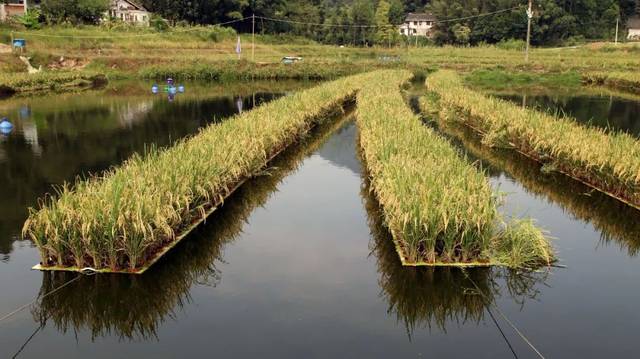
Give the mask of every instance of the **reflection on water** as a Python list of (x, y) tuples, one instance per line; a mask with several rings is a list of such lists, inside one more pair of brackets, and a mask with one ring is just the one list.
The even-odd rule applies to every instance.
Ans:
[(597, 93), (592, 90), (569, 94), (564, 92), (557, 93), (551, 92), (528, 94), (495, 94), (494, 96), (511, 101), (516, 104), (544, 111), (553, 114), (562, 114), (575, 118), (578, 122), (601, 128), (624, 131), (635, 136), (640, 136), (640, 97), (620, 97), (613, 93)]
[(37, 199), (52, 191), (53, 186), (72, 181), (75, 177), (100, 172), (127, 159), (134, 153), (141, 153), (149, 145), (168, 146), (176, 140), (197, 132), (199, 128), (233, 115), (280, 96), (291, 87), (275, 88), (283, 92), (268, 92), (258, 84), (253, 88), (227, 86), (223, 88), (193, 85), (189, 87), (189, 93), (180, 94), (172, 103), (162, 96), (153, 96), (144, 84), (126, 83), (99, 91), (83, 92), (24, 98), (13, 98), (0, 102), (0, 117), (7, 116), (14, 125), (13, 131), (8, 135), (0, 135), (0, 199), (0, 252), (6, 261), (27, 213), (27, 208), (36, 204)]
[[(225, 201), (225, 205), (208, 218), (206, 224), (200, 227), (168, 255), (143, 275), (97, 275), (85, 278), (53, 295), (42, 298), (39, 305), (32, 311), (34, 317), (43, 327), (51, 320), (57, 329), (65, 333), (70, 330), (77, 331), (84, 329), (90, 330), (93, 338), (116, 334), (120, 339), (145, 340), (156, 338), (158, 326), (166, 320), (173, 318), (175, 311), (180, 310), (190, 299), (189, 291), (194, 284), (216, 286), (221, 277), (216, 265), (222, 262), (222, 249), (240, 234), (251, 213), (257, 208), (263, 206), (272, 195), (283, 178), (295, 171), (305, 158), (318, 149), (337, 128), (340, 132), (347, 116), (342, 117), (318, 127), (312, 134), (278, 156), (264, 175), (249, 180)], [(44, 272), (40, 292), (41, 297), (73, 278), (77, 274)]]
[(640, 228), (639, 211), (622, 203), (587, 186), (558, 173), (542, 173), (538, 163), (512, 151), (501, 149), (491, 149), (482, 145), (477, 136), (469, 128), (448, 124), (440, 129), (454, 137), (459, 141), (459, 146), (465, 149), (471, 157), (482, 160), (483, 168), (495, 178), (504, 173), (518, 181), (528, 192), (535, 196), (544, 198), (560, 206), (574, 217), (589, 222), (598, 230), (602, 243), (614, 242), (627, 251), (630, 255), (635, 256), (640, 250)]

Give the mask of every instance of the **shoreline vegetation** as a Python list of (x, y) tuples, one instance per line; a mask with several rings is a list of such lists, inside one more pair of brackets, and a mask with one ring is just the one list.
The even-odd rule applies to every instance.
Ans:
[(399, 88), (413, 77), (409, 71), (379, 71), (377, 76), (367, 81), (357, 95), (356, 117), (360, 131), (360, 146), (369, 175), (372, 189), (381, 205), (385, 222), (395, 242), (398, 254), (404, 266), (452, 266), (465, 267), (498, 265), (516, 268), (531, 268), (551, 264), (554, 260), (554, 254), (546, 236), (529, 219), (518, 219), (506, 224), (497, 211), (499, 199), (490, 186), (484, 174), (471, 165), (448, 142), (422, 123), (411, 111), (402, 96)]
[(592, 72), (584, 74), (582, 78), (583, 83), (591, 85), (604, 86), (616, 90), (624, 91), (635, 94), (640, 94), (640, 74), (637, 72)]
[(211, 125), (193, 137), (180, 141), (166, 150), (150, 149), (146, 155), (132, 157), (121, 166), (84, 181), (79, 179), (73, 187), (66, 185), (59, 189), (56, 196), (44, 198), (38, 210), (32, 208), (23, 229), (23, 236), (31, 238), (37, 244), (41, 257), (40, 269), (80, 271), (84, 266), (103, 272), (142, 273), (220, 205), (237, 188), (246, 180), (263, 171), (270, 160), (306, 133), (316, 124), (320, 124), (354, 98), (355, 87), (343, 79), (290, 95), (218, 124)]
[(492, 147), (504, 147), (513, 149), (543, 164), (545, 171), (555, 171), (563, 173), (589, 186), (636, 208), (640, 208), (640, 142), (626, 133), (608, 132), (600, 129), (584, 127), (570, 118), (554, 116), (530, 109), (524, 109), (506, 101), (490, 97), (466, 88), (458, 75), (450, 71), (439, 71), (429, 76), (426, 81), (428, 90), (437, 95), (440, 117), (444, 121), (458, 122), (470, 127), (479, 134), (484, 145)]
[(28, 93), (46, 91), (62, 91), (77, 88), (95, 88), (106, 85), (109, 81), (104, 74), (75, 72), (42, 72), (35, 74), (25, 74), (21, 73), (13, 74), (4, 74), (0, 73), (0, 98), (7, 97), (20, 93)]

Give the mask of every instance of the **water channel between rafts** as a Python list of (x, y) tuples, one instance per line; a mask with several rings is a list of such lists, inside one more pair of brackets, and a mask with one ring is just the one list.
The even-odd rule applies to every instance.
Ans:
[[(468, 149), (470, 158), (480, 158), (494, 185), (507, 194), (504, 212), (533, 217), (552, 235), (564, 268), (523, 275), (496, 269), (469, 270), (470, 281), (459, 270), (402, 269), (381, 221), (380, 209), (370, 194), (356, 147), (357, 129), (351, 117), (332, 127), (325, 126), (278, 158), (269, 174), (248, 182), (199, 230), (143, 276), (87, 276), (0, 324), (0, 357), (46, 358), (181, 357), (403, 357), (432, 356), (490, 358), (513, 356), (486, 310), (486, 303), (473, 291), (474, 282), (528, 337), (547, 357), (631, 357), (635, 356), (639, 315), (635, 307), (640, 299), (638, 213), (563, 178), (541, 175), (534, 165), (507, 153), (487, 153), (461, 131), (455, 145)], [(1, 203), (0, 236), (0, 316), (67, 281), (74, 275), (42, 273), (28, 269), (39, 259), (35, 247), (18, 237), (27, 208), (55, 184), (117, 164), (150, 143), (165, 146), (213, 121), (247, 109), (255, 102), (266, 101), (309, 84), (293, 84), (268, 91), (270, 84), (222, 88), (217, 85), (190, 85), (199, 93), (170, 101), (146, 94), (120, 95), (134, 85), (124, 84), (119, 88), (73, 94), (8, 99), (0, 102), (0, 114), (15, 118), (16, 130), (0, 142)], [(498, 321), (521, 359), (535, 356), (500, 317)]]

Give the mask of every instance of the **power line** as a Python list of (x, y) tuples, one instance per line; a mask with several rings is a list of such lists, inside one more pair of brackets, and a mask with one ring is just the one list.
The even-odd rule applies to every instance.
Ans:
[(440, 20), (433, 21), (436, 23), (442, 23), (458, 21), (465, 20), (482, 17), (493, 15), (497, 14), (511, 11), (519, 9), (523, 7), (523, 5), (519, 5), (514, 7), (495, 11), (491, 12), (474, 15), (463, 17)]
[[(401, 26), (404, 24), (375, 25), (342, 24), (319, 23), (313, 22), (308, 22), (286, 19), (282, 19), (260, 16), (255, 16), (258, 18), (269, 21), (302, 25), (308, 25), (330, 27), (362, 28), (370, 28), (393, 27)], [(434, 23), (445, 23), (466, 20), (488, 16), (516, 10), (522, 8), (524, 5), (520, 5), (513, 7), (469, 16), (431, 21)]]

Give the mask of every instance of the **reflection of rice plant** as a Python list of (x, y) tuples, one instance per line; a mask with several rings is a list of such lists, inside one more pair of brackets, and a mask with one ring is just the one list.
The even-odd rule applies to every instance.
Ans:
[(411, 76), (406, 72), (382, 71), (362, 87), (357, 96), (357, 118), (360, 130), (360, 144), (372, 182), (371, 186), (383, 208), (385, 221), (393, 236), (404, 264), (411, 265), (479, 265), (498, 264), (513, 267), (529, 267), (549, 264), (553, 259), (550, 247), (541, 232), (528, 221), (522, 220), (502, 225), (497, 210), (498, 199), (493, 193), (484, 174), (468, 163), (448, 142), (422, 123), (409, 109), (400, 93), (400, 85)]
[(446, 120), (460, 122), (474, 128), (482, 137), (484, 143), (491, 146), (504, 143), (524, 154), (544, 163), (550, 163), (549, 169), (554, 168), (594, 187), (614, 197), (640, 208), (640, 144), (636, 138), (624, 133), (610, 133), (604, 130), (591, 127), (585, 127), (570, 119), (552, 116), (538, 111), (522, 108), (506, 101), (486, 96), (465, 87), (458, 75), (450, 71), (440, 71), (427, 78), (427, 87), (440, 97), (441, 115)]
[[(273, 162), (267, 174), (253, 178), (232, 195), (221, 209), (213, 214), (205, 224), (195, 232), (190, 240), (182, 243), (171, 253), (162, 259), (162, 265), (153, 267), (142, 276), (105, 275), (83, 278), (78, 282), (40, 300), (40, 304), (32, 311), (34, 317), (44, 326), (50, 319), (60, 331), (88, 329), (94, 338), (114, 333), (122, 339), (141, 340), (157, 337), (157, 328), (166, 320), (175, 318), (175, 314), (190, 300), (189, 291), (194, 283), (215, 286), (222, 278), (217, 266), (222, 259), (224, 247), (238, 236), (253, 210), (265, 204), (281, 181), (299, 166), (306, 157), (322, 145), (332, 132), (344, 124), (347, 117), (343, 116), (337, 121), (330, 121), (320, 126), (308, 136), (287, 150)], [(48, 293), (77, 274), (61, 272), (45, 272), (40, 294)]]
[[(391, 235), (384, 225), (382, 213), (378, 203), (371, 193), (368, 179), (364, 177), (361, 193), (364, 203), (372, 236), (370, 248), (377, 260), (378, 272), (380, 276), (381, 295), (388, 303), (388, 312), (396, 315), (397, 320), (404, 323), (409, 337), (417, 329), (424, 327), (436, 327), (446, 332), (447, 325), (477, 323), (483, 320), (487, 306), (492, 305), (497, 297), (503, 296), (504, 287), (512, 299), (523, 306), (527, 300), (534, 299), (539, 295), (538, 285), (545, 281), (547, 272), (522, 272), (494, 267), (467, 269), (447, 267), (432, 268), (403, 266), (397, 256)], [(500, 282), (505, 282), (502, 288)]]

